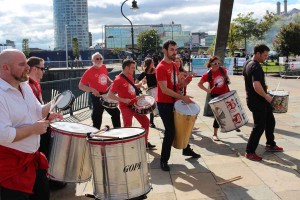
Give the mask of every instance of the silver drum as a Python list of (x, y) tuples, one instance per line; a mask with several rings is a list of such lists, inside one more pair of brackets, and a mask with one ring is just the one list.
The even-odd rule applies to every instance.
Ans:
[(89, 152), (88, 148), (88, 144), (86, 140), (86, 134), (89, 132), (95, 132), (100, 130), (93, 127), (87, 125), (75, 123), (67, 122), (56, 122), (51, 124), (51, 129), (52, 145), (50, 153), (49, 164), (49, 169), (50, 179), (65, 182), (72, 182), (76, 183), (85, 182), (90, 180), (92, 174), (91, 167), (91, 161)]
[[(145, 136), (145, 130), (142, 128), (137, 128), (129, 127), (127, 128), (123, 128), (113, 129), (94, 136), (88, 139), (92, 161), (93, 176), (94, 182), (94, 196), (99, 199), (108, 199), (113, 200), (130, 199), (143, 196), (149, 192), (152, 188), (149, 179), (148, 166), (146, 157)], [(115, 137), (113, 138), (106, 138), (108, 137)]]

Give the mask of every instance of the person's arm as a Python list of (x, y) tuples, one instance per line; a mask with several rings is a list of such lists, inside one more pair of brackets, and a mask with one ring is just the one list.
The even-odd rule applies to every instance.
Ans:
[(212, 89), (209, 89), (207, 88), (203, 85), (204, 83), (201, 78), (200, 81), (198, 83), (198, 87), (203, 90), (209, 94), (211, 93)]
[(191, 99), (192, 97), (188, 95), (184, 96), (179, 94), (172, 90), (167, 87), (167, 81), (158, 81), (158, 84), (161, 89), (163, 94), (170, 96), (174, 98), (183, 100), (186, 103), (192, 103), (193, 101)]
[(100, 95), (99, 91), (97, 91), (97, 90), (93, 88), (88, 86), (89, 85), (86, 85), (81, 82), (79, 82), (79, 86), (78, 84), (79, 89), (83, 91), (92, 93), (94, 95), (99, 97)]
[(131, 99), (128, 99), (122, 98), (118, 96), (113, 92), (110, 90), (109, 90), (108, 94), (108, 98), (116, 101), (122, 102), (128, 104), (131, 102)]
[(260, 82), (258, 81), (253, 81), (253, 85), (255, 92), (264, 98), (270, 103), (271, 103), (272, 99), (273, 99), (271, 95), (269, 95), (266, 93), (265, 92)]
[(23, 127), (16, 128), (16, 135), (13, 141), (14, 142), (16, 142), (26, 138), (34, 134), (39, 135), (43, 134), (47, 132), (47, 129), (50, 124), (49, 120), (42, 120), (38, 121), (32, 125), (27, 126)]

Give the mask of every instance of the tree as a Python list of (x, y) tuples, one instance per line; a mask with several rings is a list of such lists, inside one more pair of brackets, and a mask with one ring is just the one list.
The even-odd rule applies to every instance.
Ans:
[(235, 27), (235, 25), (236, 24), (232, 23), (230, 24), (230, 28), (228, 36), (228, 45), (230, 56), (233, 56), (234, 55), (234, 51), (238, 49), (237, 44), (238, 39), (237, 35), (237, 31)]
[(275, 22), (279, 20), (279, 16), (272, 12), (266, 11), (266, 15), (264, 15), (262, 21), (261, 19), (259, 23), (257, 23), (257, 27), (255, 32), (254, 33), (255, 38), (262, 41), (263, 39), (264, 41), (264, 36), (271, 28), (275, 23)]
[(27, 58), (31, 55), (28, 54), (30, 54), (29, 41), (30, 40), (26, 38), (22, 40), (22, 51), (25, 55)]
[(79, 59), (80, 53), (78, 41), (78, 38), (74, 37), (73, 39), (72, 37), (72, 46), (73, 56), (78, 59)]
[(157, 52), (162, 42), (159, 35), (157, 30), (146, 30), (148, 31), (141, 32), (138, 36), (137, 43), (138, 41), (138, 47), (141, 51), (143, 53), (150, 52), (148, 51)]
[(257, 19), (255, 19), (254, 20), (253, 15), (255, 13), (251, 12), (244, 15), (240, 13), (239, 13), (237, 18), (233, 19), (233, 20), (235, 23), (236, 32), (236, 36), (239, 38), (244, 39), (244, 45), (245, 51), (247, 48), (247, 39), (248, 39), (255, 35), (255, 33), (257, 30), (256, 25), (257, 27)]
[(288, 61), (288, 55), (289, 57), (290, 53), (296, 55), (300, 55), (300, 39), (299, 41), (300, 35), (300, 23), (290, 23), (287, 25), (282, 26), (279, 32), (276, 36), (273, 42), (274, 49), (283, 56), (286, 56)]

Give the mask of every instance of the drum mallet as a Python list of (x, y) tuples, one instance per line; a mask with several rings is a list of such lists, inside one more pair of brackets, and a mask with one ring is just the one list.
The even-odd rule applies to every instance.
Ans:
[(218, 182), (215, 184), (220, 185), (227, 183), (237, 180), (242, 179), (242, 177), (240, 176), (236, 176), (238, 177), (229, 178), (231, 179), (226, 179), (223, 181)]
[(116, 136), (105, 136), (100, 134), (103, 133), (111, 129), (110, 128), (108, 125), (105, 125), (105, 127), (94, 133), (89, 132), (88, 134), (87, 132), (87, 136), (90, 140), (92, 137), (96, 137), (109, 138), (114, 139), (116, 138), (120, 138)]
[(53, 103), (53, 99), (51, 102), (49, 112), (47, 115), (46, 120), (48, 120), (48, 119), (50, 115), (50, 114), (58, 103), (62, 100), (63, 96), (64, 95), (60, 95), (56, 101), (54, 102), (56, 103)]
[(211, 90), (212, 91), (217, 85), (218, 87), (218, 83), (215, 83)]

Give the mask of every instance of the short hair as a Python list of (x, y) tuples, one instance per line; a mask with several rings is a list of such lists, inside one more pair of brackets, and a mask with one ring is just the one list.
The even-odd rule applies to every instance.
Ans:
[(33, 67), (38, 65), (42, 62), (44, 62), (44, 59), (43, 59), (39, 57), (33, 57), (35, 56), (31, 57), (27, 59), (27, 64), (31, 67)]
[(126, 66), (130, 66), (131, 64), (135, 64), (135, 61), (134, 61), (130, 59), (125, 59), (122, 64), (122, 69), (124, 70)]
[(102, 59), (103, 62), (104, 60), (104, 59), (102, 55), (103, 54), (101, 54), (98, 52), (94, 53), (91, 57), (92, 60), (94, 60), (94, 57), (98, 55), (100, 55)]
[(210, 68), (211, 67), (211, 63), (215, 61), (215, 60), (219, 60), (221, 59), (217, 56), (212, 56), (212, 58), (211, 56), (209, 60), (206, 64), (207, 68)]
[(270, 51), (269, 47), (264, 44), (257, 44), (254, 48), (254, 54), (258, 53), (262, 53), (266, 51), (269, 52)]
[(165, 41), (163, 44), (163, 49), (169, 50), (168, 49), (171, 44), (172, 45), (174, 46), (178, 44), (174, 41), (169, 39), (170, 40)]

